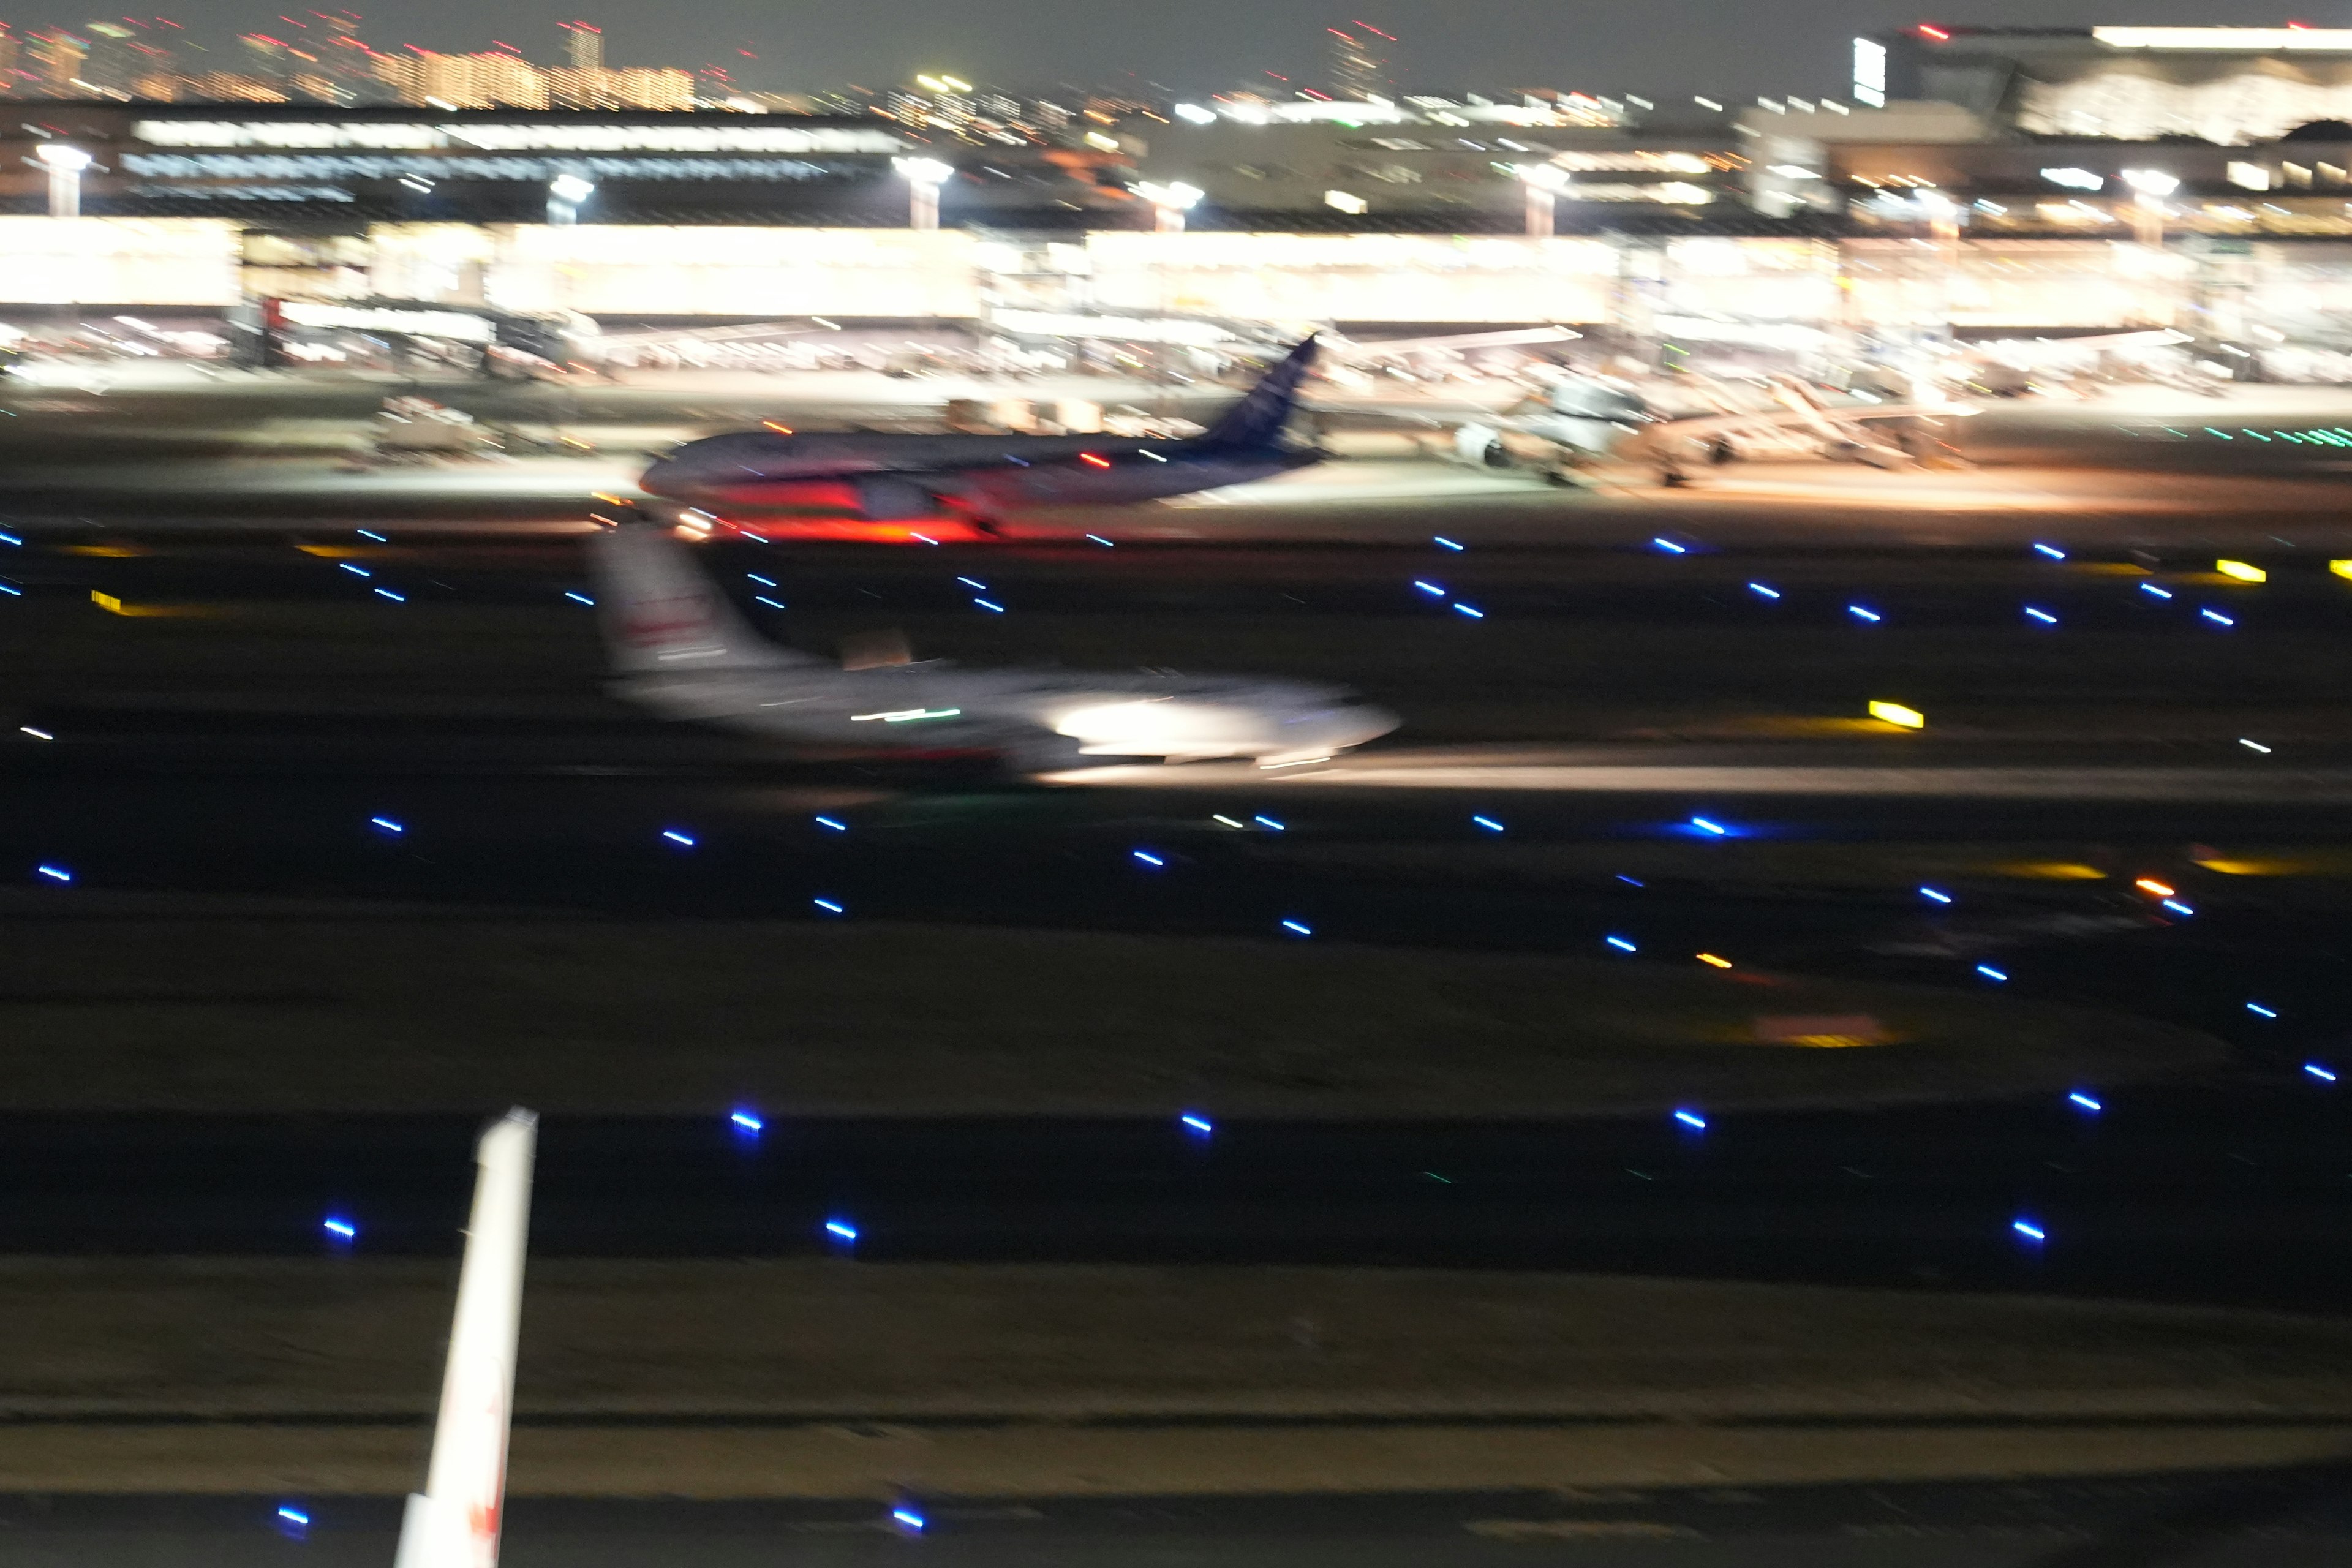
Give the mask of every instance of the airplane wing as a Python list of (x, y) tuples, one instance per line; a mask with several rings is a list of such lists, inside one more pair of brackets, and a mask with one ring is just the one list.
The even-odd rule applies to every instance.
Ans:
[(408, 1498), (394, 1568), (497, 1568), (536, 1137), (536, 1114), (516, 1108), (484, 1131), (478, 1145), (478, 1179), (469, 1219), (425, 1489)]

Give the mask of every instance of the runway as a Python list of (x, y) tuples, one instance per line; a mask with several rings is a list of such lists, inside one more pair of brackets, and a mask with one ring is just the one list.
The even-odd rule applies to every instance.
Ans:
[[(1286, 794), (1360, 790), (1705, 797), (1801, 797), (1820, 801), (1893, 798), (1964, 801), (2167, 802), (2184, 805), (2326, 804), (2352, 800), (2352, 767), (2107, 765), (2089, 762), (2028, 766), (1951, 764), (1931, 767), (1882, 760), (1830, 766), (1777, 763), (1687, 765), (1645, 759), (1675, 747), (1575, 748), (1549, 762), (1540, 752), (1497, 756), (1483, 748), (1373, 750), (1307, 766), (1265, 769), (1248, 764), (1115, 767), (1055, 773), (1051, 782), (1071, 785), (1230, 792), (1237, 787), (1273, 787)], [(1621, 761), (1589, 761), (1600, 750), (1615, 751)]]
[[(1211, 1563), (1246, 1568), (1523, 1564), (1532, 1556), (1596, 1568), (2085, 1568), (2179, 1558), (2221, 1568), (2315, 1568), (2339, 1562), (2352, 1539), (2352, 1503), (2343, 1466), (2307, 1467), (2070, 1479), (1746, 1488), (1725, 1485), (1306, 1498), (1071, 1500), (877, 1498), (863, 1504), (515, 1499), (505, 1518), (503, 1560), (522, 1568), (652, 1568), (685, 1560), (719, 1568), (791, 1562), (851, 1568), (922, 1561), (947, 1565), (1086, 1564), (1092, 1568), (1158, 1568)], [(153, 1561), (193, 1568), (236, 1568), (279, 1562), (380, 1568), (393, 1550), (399, 1505), (383, 1499), (251, 1496), (0, 1499), (0, 1550), (17, 1561), (76, 1568)], [(889, 1517), (901, 1506), (922, 1523), (919, 1532)], [(308, 1521), (290, 1526), (281, 1507)]]

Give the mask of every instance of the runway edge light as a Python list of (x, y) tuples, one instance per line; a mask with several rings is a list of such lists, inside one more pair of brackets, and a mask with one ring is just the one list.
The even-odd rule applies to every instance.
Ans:
[(1869, 717), (1902, 728), (1915, 730), (1925, 729), (1926, 719), (1923, 713), (1907, 706), (1891, 701), (1873, 700), (1866, 705)]

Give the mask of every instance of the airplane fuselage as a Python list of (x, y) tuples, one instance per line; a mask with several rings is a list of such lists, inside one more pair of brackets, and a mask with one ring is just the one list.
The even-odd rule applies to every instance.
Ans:
[(617, 693), (672, 718), (695, 720), (829, 747), (1014, 751), (1037, 762), (1075, 763), (1087, 757), (1274, 758), (1327, 755), (1363, 743), (1395, 728), (1395, 715), (1355, 700), (1339, 689), (1298, 682), (1017, 670), (970, 670), (941, 664), (916, 664), (852, 671), (811, 664), (767, 669), (648, 672), (624, 677)]
[(1243, 447), (1202, 440), (1158, 440), (1093, 436), (1045, 437), (856, 433), (775, 434), (761, 432), (719, 436), (688, 444), (652, 465), (639, 483), (648, 494), (710, 510), (800, 504), (818, 487), (849, 487), (866, 517), (921, 517), (943, 505), (976, 514), (1050, 506), (1129, 504), (1265, 479), (1319, 460), (1318, 453), (1279, 446)]

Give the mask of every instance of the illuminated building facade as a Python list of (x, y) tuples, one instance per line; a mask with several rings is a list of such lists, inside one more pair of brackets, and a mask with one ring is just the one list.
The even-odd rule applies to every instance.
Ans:
[(2352, 118), (2352, 28), (2214, 26), (2131, 26), (2006, 28), (1926, 25), (1855, 40), (1855, 101), (1869, 105), (1874, 89), (1891, 99), (1929, 99), (1960, 105), (2001, 129), (2027, 134), (2136, 141), (2183, 136), (2228, 145), (2267, 142), (2315, 121)]

